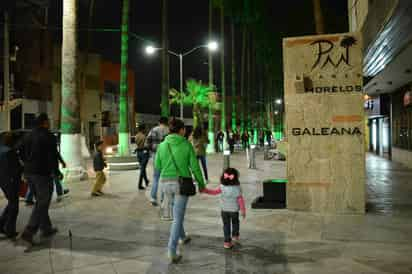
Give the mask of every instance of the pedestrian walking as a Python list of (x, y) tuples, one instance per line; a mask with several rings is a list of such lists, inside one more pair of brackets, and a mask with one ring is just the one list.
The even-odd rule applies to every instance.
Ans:
[(217, 146), (217, 152), (222, 152), (223, 150), (224, 134), (221, 130), (216, 134)]
[(153, 182), (151, 191), (150, 196), (150, 201), (153, 206), (158, 206), (157, 198), (158, 188), (159, 184), (160, 172), (155, 166), (157, 148), (169, 133), (168, 122), (168, 117), (161, 117), (159, 121), (159, 125), (155, 127), (149, 132), (145, 142), (145, 147), (149, 149), (152, 154), (156, 156), (153, 157)]
[(140, 190), (144, 190), (145, 188), (143, 185), (143, 180), (145, 181), (146, 187), (149, 185), (149, 179), (148, 181), (146, 170), (150, 155), (149, 149), (145, 147), (145, 139), (146, 141), (145, 130), (146, 129), (145, 125), (139, 125), (138, 130), (138, 132), (135, 138), (137, 147), (136, 149), (137, 157), (140, 167), (140, 173), (138, 183), (138, 189)]
[(197, 158), (201, 163), (201, 164), (206, 181), (208, 181), (209, 180), (207, 167), (206, 152), (206, 148), (209, 143), (208, 137), (205, 134), (201, 127), (196, 127), (193, 132), (191, 136), (190, 140), (195, 150), (195, 151)]
[(96, 174), (96, 179), (90, 196), (97, 197), (104, 195), (105, 194), (101, 191), (106, 182), (106, 177), (104, 172), (104, 168), (108, 167), (107, 166), (105, 158), (103, 156), (103, 141), (98, 141), (96, 142), (95, 147), (96, 152), (95, 152), (93, 160), (93, 164), (94, 170)]
[(171, 226), (168, 247), (168, 255), (171, 263), (176, 263), (180, 261), (182, 257), (177, 252), (178, 243), (185, 244), (189, 243), (191, 239), (186, 235), (184, 227), (184, 220), (187, 204), (189, 199), (189, 195), (193, 195), (195, 191), (192, 178), (192, 173), (200, 190), (204, 190), (205, 184), (195, 152), (192, 145), (185, 137), (185, 126), (182, 120), (172, 120), (169, 125), (171, 134), (166, 137), (165, 141), (160, 144), (156, 154), (156, 158), (155, 165), (156, 169), (160, 171), (160, 183), (165, 194), (165, 199), (170, 199), (170, 205), (173, 205), (173, 221)]
[(24, 164), (24, 175), (33, 192), (36, 199), (30, 219), (23, 232), (19, 238), (26, 244), (30, 246), (33, 245), (33, 237), (40, 229), (43, 237), (48, 237), (52, 236), (58, 232), (57, 228), (53, 227), (49, 215), (49, 210), (53, 189), (53, 178), (59, 174), (58, 167), (58, 154), (56, 140), (55, 136), (49, 131), (50, 123), (47, 114), (43, 113), (36, 118), (37, 126), (30, 134), (25, 136), (21, 149), (21, 153)]
[(247, 131), (245, 130), (242, 135), (242, 137), (241, 135), (243, 149), (245, 149), (245, 151), (248, 147), (249, 149), (249, 135)]
[(230, 128), (228, 131), (228, 136), (227, 140), (229, 147), (230, 153), (233, 154), (234, 152), (235, 140), (235, 136), (232, 130)]
[(202, 191), (211, 195), (216, 195), (220, 194), (220, 199), (221, 215), (223, 223), (224, 241), (224, 249), (231, 249), (235, 243), (240, 244), (240, 233), (239, 211), (244, 219), (246, 216), (246, 211), (245, 204), (240, 185), (239, 176), (239, 172), (233, 168), (227, 168), (223, 173), (220, 180), (220, 186), (216, 189), (210, 189), (206, 188)]
[(21, 181), (22, 166), (19, 161), (17, 153), (13, 148), (13, 138), (11, 133), (5, 133), (2, 138), (2, 142), (0, 145), (0, 186), (7, 200), (7, 204), (0, 217), (0, 233), (5, 235), (9, 238), (14, 239), (18, 234), (16, 231), (16, 224), (19, 208), (19, 189)]
[[(60, 170), (58, 170), (58, 174), (53, 179), (54, 187), (54, 191), (55, 191), (57, 196), (56, 200), (57, 202), (61, 202), (63, 198), (63, 196), (68, 194), (69, 193), (69, 189), (64, 189), (62, 184), (63, 176), (63, 175)], [(28, 186), (28, 190), (25, 196), (25, 200), (26, 206), (30, 206), (34, 205), (34, 201), (35, 197), (34, 198), (34, 193), (30, 187), (31, 186)], [(62, 157), (60, 153), (58, 153), (58, 161), (61, 165), (64, 170), (66, 168), (66, 164)]]

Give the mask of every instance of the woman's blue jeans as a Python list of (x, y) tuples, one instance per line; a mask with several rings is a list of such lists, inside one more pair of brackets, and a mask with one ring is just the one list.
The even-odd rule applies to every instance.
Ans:
[(166, 195), (174, 195), (173, 212), (173, 221), (171, 226), (168, 247), (169, 255), (176, 256), (179, 239), (185, 239), (186, 235), (184, 228), (184, 219), (188, 200), (189, 196), (183, 196), (179, 194), (179, 186), (177, 182), (167, 182), (169, 183), (162, 182), (162, 188)]

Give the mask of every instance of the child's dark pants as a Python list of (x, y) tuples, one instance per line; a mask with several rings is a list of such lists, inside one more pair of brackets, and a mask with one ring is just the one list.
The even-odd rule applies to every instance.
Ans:
[(221, 213), (223, 224), (224, 238), (224, 242), (231, 242), (233, 236), (234, 237), (238, 237), (239, 235), (239, 212), (230, 212), (222, 211)]

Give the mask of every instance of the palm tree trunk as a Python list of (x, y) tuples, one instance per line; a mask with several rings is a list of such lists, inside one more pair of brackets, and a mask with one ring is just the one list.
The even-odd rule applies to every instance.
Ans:
[(225, 151), (227, 147), (226, 120), (226, 94), (225, 67), (225, 50), (224, 45), (225, 35), (224, 6), (222, 5), (220, 9), (220, 15), (221, 43), (222, 44), (221, 51), (221, 95), (222, 99), (221, 116), (221, 129), (224, 134), (224, 149)]
[[(214, 115), (213, 104), (209, 104), (208, 123), (208, 135), (209, 143), (207, 148), (207, 152), (210, 153), (215, 153), (215, 139), (214, 130), (215, 132), (214, 125)], [(213, 60), (213, 56), (211, 51), (209, 51), (208, 59), (209, 77), (209, 86), (212, 87), (214, 86), (214, 81)], [(212, 40), (213, 26), (213, 4), (212, 0), (209, 0), (209, 41)]]
[(168, 41), (168, 5), (167, 0), (162, 0), (162, 49), (163, 47), (162, 54), (162, 81), (161, 104), (161, 115), (165, 117), (169, 117), (170, 113), (169, 100), (169, 64)]
[(316, 33), (319, 34), (323, 34), (325, 33), (324, 28), (324, 22), (323, 15), (322, 13), (320, 0), (313, 0), (313, 5), (315, 21), (316, 29)]
[(128, 97), (128, 36), (129, 14), (129, 0), (123, 0), (122, 16), (121, 37), (121, 61), (120, 84), (120, 97), (119, 108), (120, 112), (119, 123), (119, 147), (118, 152), (119, 156), (126, 156), (130, 154), (129, 145), (130, 134), (129, 132)]
[[(81, 127), (79, 101), (78, 86), (77, 40), (77, 0), (67, 0), (63, 2), (63, 31), (62, 54), (62, 65), (61, 69), (62, 85), (61, 98), (62, 102), (61, 111), (61, 152), (63, 157), (68, 165), (68, 174), (67, 179), (80, 179), (84, 172), (84, 164), (81, 151)], [(76, 173), (73, 171), (81, 171)]]
[(252, 79), (251, 74), (251, 61), (252, 41), (250, 35), (248, 35), (249, 43), (247, 49), (247, 64), (246, 68), (247, 82), (247, 101), (246, 99), (247, 105), (246, 109), (247, 111), (247, 129), (249, 137), (249, 143), (252, 143), (251, 130), (252, 130), (251, 117), (252, 110), (251, 93), (252, 92), (251, 87), (252, 89), (251, 83)]
[(246, 57), (247, 35), (246, 30), (246, 26), (243, 26), (242, 41), (242, 46), (241, 67), (241, 79), (240, 88), (241, 96), (240, 123), (240, 129), (242, 135), (245, 129), (245, 101), (246, 103), (245, 96), (245, 77)]
[(231, 117), (232, 123), (231, 127), (233, 132), (237, 132), (237, 119), (236, 106), (236, 102), (237, 100), (235, 99), (236, 95), (236, 90), (237, 86), (236, 81), (236, 73), (235, 52), (235, 26), (233, 22), (232, 21), (231, 28), (231, 44), (232, 48), (231, 52), (232, 58), (232, 86), (231, 103), (232, 101), (231, 110)]

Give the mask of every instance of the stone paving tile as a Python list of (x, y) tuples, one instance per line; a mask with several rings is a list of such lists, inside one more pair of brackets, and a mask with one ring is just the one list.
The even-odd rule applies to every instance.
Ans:
[[(78, 268), (74, 268), (67, 271), (59, 272), (54, 272), (57, 274), (117, 274), (112, 264), (106, 264), (102, 263), (102, 264)], [(136, 272), (134, 273), (139, 273), (137, 272)]]
[[(250, 204), (260, 191), (257, 182), (269, 178), (285, 176), (285, 162), (261, 161), (262, 155), (258, 155), (258, 170), (246, 170), (244, 155), (237, 154), (232, 157), (232, 165), (240, 169), (242, 186), (248, 207), (247, 219), (241, 221), (241, 233), (242, 245), (230, 251), (224, 250), (218, 198), (199, 194), (190, 200), (184, 227), (193, 239), (191, 244), (181, 248), (184, 256), (182, 263), (177, 265), (169, 265), (166, 254), (170, 223), (159, 220), (158, 209), (152, 207), (147, 200), (149, 191), (141, 192), (136, 190), (136, 171), (110, 174), (106, 191), (109, 195), (100, 199), (93, 199), (88, 195), (92, 181), (70, 184), (71, 194), (61, 204), (53, 203), (51, 211), (52, 220), (61, 230), (54, 239), (35, 249), (30, 253), (25, 253), (8, 241), (0, 240), (0, 274), (67, 273), (211, 273), (288, 273), (412, 273), (412, 232), (412, 208), (408, 207), (411, 186), (408, 182), (410, 171), (382, 160), (369, 157), (368, 186), (368, 195), (377, 210), (373, 210), (365, 216), (329, 216), (284, 210), (250, 210)], [(213, 156), (208, 158), (212, 186), (216, 186), (221, 172), (221, 156)], [(28, 218), (31, 208), (22, 207), (17, 226), (21, 230)], [(69, 229), (72, 233), (72, 241), (68, 240)], [(381, 210), (376, 207), (383, 201)], [(0, 197), (0, 207), (4, 203)], [(149, 164), (149, 177), (152, 172)]]

